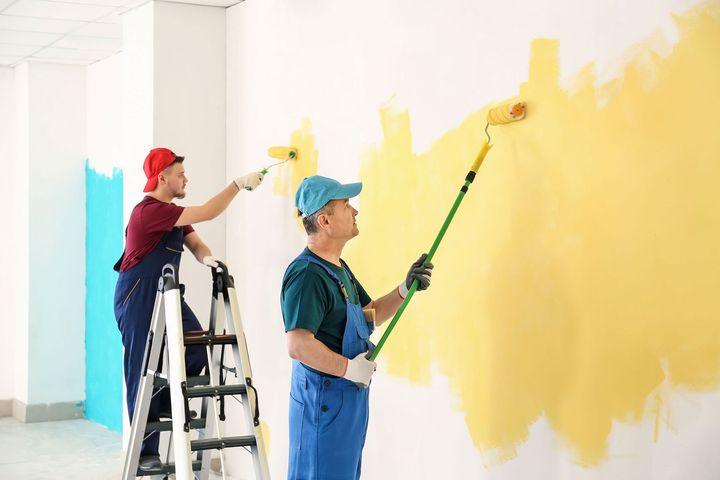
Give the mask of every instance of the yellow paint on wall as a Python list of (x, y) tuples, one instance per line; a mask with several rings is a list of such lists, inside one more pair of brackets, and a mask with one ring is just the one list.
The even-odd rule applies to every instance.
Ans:
[[(290, 142), (287, 146), (296, 148), (298, 152), (297, 158), (284, 163), (278, 166), (275, 179), (273, 185), (273, 193), (276, 195), (287, 196), (294, 200), (295, 193), (299, 185), (304, 178), (317, 174), (318, 162), (318, 152), (315, 145), (315, 136), (312, 131), (312, 124), (309, 118), (305, 118), (301, 123), (300, 128), (291, 134)], [(304, 229), (301, 218), (296, 216), (296, 212), (293, 201), (293, 210), (292, 214), (296, 219), (296, 224), (299, 230), (304, 233)]]
[[(528, 103), (528, 117), (522, 122), (491, 129), (494, 145), (436, 256), (432, 289), (417, 294), (378, 358), (381, 370), (427, 385), (433, 363), (447, 377), (474, 442), (481, 451), (502, 461), (513, 457), (534, 422), (543, 415), (580, 465), (598, 465), (607, 454), (607, 440), (614, 421), (655, 421), (667, 404), (659, 395), (661, 382), (679, 388), (702, 390), (717, 388), (720, 377), (720, 141), (717, 126), (720, 109), (720, 5), (711, 1), (676, 19), (681, 39), (664, 58), (646, 51), (627, 65), (623, 77), (596, 89), (591, 65), (582, 71), (571, 94), (559, 88), (558, 41), (537, 39), (532, 45), (529, 79), (518, 92)], [(482, 142), (487, 106), (438, 139), (427, 152), (413, 152), (410, 114), (387, 105), (379, 112), (385, 140), (367, 153), (359, 173), (364, 184), (358, 221), (362, 236), (347, 245), (345, 256), (368, 291), (379, 296), (400, 280), (415, 257), (429, 248)]]
[(295, 147), (298, 151), (298, 156), (295, 160), (291, 160), (276, 167), (275, 177), (273, 185), (273, 193), (276, 195), (289, 196), (294, 197), (296, 191), (303, 178), (317, 174), (318, 154), (315, 144), (315, 137), (312, 131), (312, 124), (310, 120), (306, 118), (302, 122), (300, 128), (291, 134), (290, 143), (286, 146)]

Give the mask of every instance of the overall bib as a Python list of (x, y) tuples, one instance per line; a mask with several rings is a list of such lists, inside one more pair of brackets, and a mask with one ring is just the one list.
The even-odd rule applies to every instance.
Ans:
[[(114, 293), (114, 312), (122, 338), (124, 349), (124, 371), (127, 390), (127, 403), (129, 416), (132, 421), (142, 370), (145, 351), (161, 269), (165, 264), (172, 263), (178, 272), (183, 246), (183, 227), (175, 227), (164, 235), (156, 247), (139, 263), (125, 272), (120, 272)], [(187, 375), (199, 375), (207, 363), (205, 349), (201, 346), (186, 347), (185, 358)], [(152, 398), (147, 422), (158, 421), (160, 412), (169, 411), (169, 390), (165, 389), (162, 393)], [(183, 331), (202, 330), (200, 323), (184, 299), (184, 285), (180, 285)], [(140, 456), (158, 455), (159, 433), (154, 433), (144, 440)], [(118, 272), (122, 261), (123, 256), (115, 265), (114, 269)]]
[[(369, 388), (360, 388), (347, 379), (326, 377), (306, 369), (299, 361), (293, 361), (289, 415), (289, 457), (288, 480), (345, 480), (360, 479), (361, 457), (367, 431), (369, 411)], [(343, 283), (330, 268), (311, 256), (301, 255), (292, 262), (310, 262), (321, 266), (338, 285), (346, 304), (346, 323), (343, 336), (342, 355), (350, 359), (374, 347), (369, 338), (374, 326), (366, 321), (360, 305), (351, 303)], [(352, 274), (343, 261), (344, 266), (352, 279)]]

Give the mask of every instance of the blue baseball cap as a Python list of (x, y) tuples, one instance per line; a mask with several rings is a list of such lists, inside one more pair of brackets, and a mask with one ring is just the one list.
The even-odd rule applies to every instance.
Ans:
[(331, 178), (316, 175), (304, 178), (297, 190), (295, 198), (297, 208), (301, 213), (304, 218), (311, 215), (319, 210), (332, 200), (356, 197), (362, 190), (362, 182), (343, 184)]

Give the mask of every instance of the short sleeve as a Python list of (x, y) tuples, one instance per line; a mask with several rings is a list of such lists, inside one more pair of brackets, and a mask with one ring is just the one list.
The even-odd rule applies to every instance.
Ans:
[(195, 231), (192, 225), (187, 225), (183, 226), (183, 235), (186, 236)]
[(281, 299), (282, 312), (286, 331), (297, 329), (306, 329), (316, 335), (328, 309), (327, 293), (323, 282), (319, 275), (311, 270), (307, 264), (288, 274), (284, 283)]
[(184, 208), (171, 203), (159, 202), (153, 202), (144, 206), (141, 212), (140, 220), (144, 231), (149, 233), (156, 232), (166, 232), (172, 230), (183, 211)]

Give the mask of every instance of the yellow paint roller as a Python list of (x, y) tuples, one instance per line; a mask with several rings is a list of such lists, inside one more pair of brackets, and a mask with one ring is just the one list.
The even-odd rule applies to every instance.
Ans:
[(267, 174), (268, 170), (273, 167), (284, 163), (290, 160), (294, 160), (298, 158), (298, 151), (295, 147), (273, 146), (268, 149), (268, 155), (269, 157), (281, 160), (281, 161), (263, 168), (260, 173), (264, 175)]
[(485, 132), (487, 137), (487, 141), (483, 146), (470, 170), (477, 173), (484, 158), (487, 153), (492, 146), (490, 143), (490, 136), (488, 130), (489, 126), (503, 125), (524, 119), (526, 114), (526, 104), (523, 102), (517, 102), (506, 104), (495, 107), (489, 110), (487, 116), (487, 123), (485, 128)]
[[(430, 263), (470, 185), (473, 181), (484, 159), (491, 147), (488, 129), (489, 125), (503, 125), (520, 120), (525, 117), (526, 109), (525, 102), (515, 102), (490, 109), (487, 116), (487, 124), (485, 130), (488, 140), (482, 147), (466, 177), (465, 182), (461, 189), (434, 242), (424, 261), (425, 264)], [(375, 348), (365, 356), (369, 359), (374, 361), (381, 349), (418, 287), (420, 282), (415, 278), (403, 302), (398, 309)]]
[(487, 121), (489, 125), (502, 125), (523, 119), (525, 117), (526, 107), (524, 102), (517, 102), (514, 103), (503, 105), (493, 108), (487, 113)]

